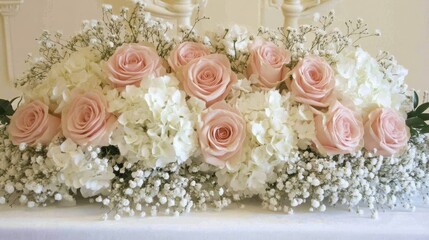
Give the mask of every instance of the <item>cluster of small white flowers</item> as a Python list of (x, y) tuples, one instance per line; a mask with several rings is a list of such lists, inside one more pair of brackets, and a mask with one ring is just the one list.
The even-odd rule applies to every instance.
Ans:
[(284, 169), (279, 170), (276, 182), (262, 195), (263, 206), (271, 210), (293, 213), (293, 208), (306, 202), (311, 202), (310, 211), (317, 210), (326, 211), (325, 201), (333, 206), (340, 205), (348, 206), (350, 210), (354, 210), (359, 214), (363, 214), (362, 203), (366, 205), (375, 219), (378, 215), (378, 210), (386, 208), (392, 209), (398, 206), (411, 210), (416, 209), (413, 205), (414, 196), (423, 195), (425, 201), (429, 200), (427, 193), (429, 186), (428, 166), (429, 154), (427, 147), (429, 136), (422, 135), (412, 140), (409, 145), (406, 153), (399, 157), (376, 157), (364, 152), (359, 152), (353, 155), (341, 155), (333, 157), (320, 157), (311, 152), (304, 151), (295, 157), (301, 160), (294, 163), (287, 163)]
[(394, 56), (389, 54), (390, 53), (383, 51), (385, 52), (381, 52), (377, 58), (379, 63), (381, 67), (381, 71), (385, 74), (385, 78), (389, 80), (391, 85), (393, 89), (397, 89), (397, 92), (403, 91), (405, 78), (408, 74), (408, 70), (406, 69), (401, 65), (400, 66)]
[(116, 89), (107, 91), (107, 98), (109, 102), (110, 111), (117, 113), (118, 117), (119, 127), (113, 134), (111, 144), (118, 146), (122, 156), (126, 157), (128, 161), (132, 163), (139, 162), (143, 167), (148, 168), (163, 167), (172, 162), (182, 163), (194, 155), (197, 149), (198, 145), (195, 128), (198, 112), (192, 112), (188, 106), (185, 98), (186, 94), (178, 88), (179, 82), (174, 75), (168, 75), (158, 78), (147, 78), (143, 80), (140, 87), (132, 86), (127, 86), (120, 94)]
[[(382, 51), (378, 54), (377, 59), (380, 65), (380, 68), (388, 82), (392, 92), (397, 93), (403, 94), (405, 97), (410, 91), (410, 90), (405, 82), (405, 78), (408, 74), (408, 70), (401, 65), (399, 65), (395, 57), (388, 52)], [(412, 100), (411, 97), (408, 105), (406, 100), (402, 101), (402, 106), (400, 106), (402, 112), (408, 112), (412, 110), (410, 107), (412, 106)], [(427, 102), (429, 100), (423, 100), (423, 102)]]
[(251, 43), (251, 39), (246, 28), (238, 25), (234, 25), (229, 28), (218, 28), (217, 31), (210, 32), (207, 37), (203, 40), (206, 45), (210, 45), (214, 49), (216, 53), (222, 53), (226, 55), (230, 60), (232, 69), (236, 72), (243, 73), (247, 65), (247, 60), (249, 56), (249, 44)]
[(284, 163), (297, 160), (291, 157), (300, 147), (306, 149), (315, 137), (314, 129), (313, 116), (309, 108), (304, 105), (298, 104), (291, 99), (289, 93), (280, 94), (277, 90), (272, 90), (268, 91), (253, 91), (251, 92), (241, 91), (238, 96), (230, 101), (231, 104), (236, 106), (243, 115), (247, 124), (247, 129), (248, 141), (246, 142), (244, 151), (245, 159), (235, 170), (222, 170), (217, 173), (219, 180), (222, 184), (227, 184), (233, 191), (242, 193), (248, 195), (257, 194), (265, 191), (267, 184), (275, 180), (275, 169), (283, 166)]
[(217, 183), (216, 178), (213, 173), (206, 173), (199, 168), (204, 167), (208, 167), (195, 164), (184, 164), (180, 166), (174, 163), (160, 169), (149, 169), (143, 170), (132, 164), (117, 165), (113, 168), (120, 174), (114, 179), (112, 189), (107, 196), (98, 196), (95, 200), (110, 208), (110, 213), (103, 216), (104, 221), (109, 218), (109, 214), (118, 220), (123, 216), (139, 216), (144, 217), (148, 215), (155, 216), (161, 214), (178, 216), (182, 213), (190, 212), (191, 209), (206, 210), (210, 207), (221, 209), (227, 206), (231, 203), (231, 199), (227, 195), (227, 191)]
[(78, 88), (82, 90), (91, 91), (95, 89), (101, 89), (103, 75), (100, 63), (101, 58), (93, 51), (88, 47), (75, 52), (61, 62), (53, 65), (43, 82), (37, 85), (27, 89), (23, 89), (26, 95), (33, 99), (39, 99), (46, 103), (49, 103), (49, 107), (56, 113), (60, 113), (65, 104), (69, 100), (71, 91), (75, 88)]
[(335, 67), (337, 84), (336, 89), (338, 94), (343, 98), (353, 102), (357, 110), (363, 113), (367, 113), (372, 110), (375, 106), (379, 106), (393, 108), (398, 111), (405, 99), (403, 84), (404, 78), (407, 73), (407, 71), (397, 64), (394, 68), (392, 64), (390, 70), (386, 70), (384, 75), (378, 61), (360, 48), (349, 48), (339, 54)]
[(149, 42), (153, 44), (158, 52), (159, 55), (163, 57), (167, 55), (172, 46), (171, 39), (167, 33), (173, 28), (172, 24), (151, 16), (150, 12), (145, 11), (146, 5), (140, 1), (136, 1), (134, 9), (123, 7), (120, 11), (118, 15), (114, 14), (111, 6), (106, 4), (103, 8), (103, 21), (84, 21), (82, 35), (83, 36), (90, 39), (90, 44), (100, 51), (104, 58), (111, 56), (113, 50), (124, 43), (130, 43)]
[(113, 173), (113, 169), (107, 158), (99, 159), (100, 148), (84, 147), (79, 146), (68, 138), (64, 141), (59, 140), (49, 144), (47, 155), (52, 161), (55, 168), (59, 170), (58, 175), (59, 181), (74, 191), (80, 190), (82, 196), (87, 197), (93, 196), (109, 189), (111, 185), (111, 181), (115, 176)]
[(42, 206), (58, 201), (65, 201), (74, 202), (73, 196), (69, 194), (69, 188), (60, 182), (58, 178), (58, 171), (52, 164), (49, 158), (46, 157), (46, 149), (40, 145), (33, 147), (29, 147), (24, 144), (17, 146), (12, 144), (5, 130), (5, 125), (0, 126), (0, 204), (10, 204), (8, 205), (22, 204), (29, 207)]
[(367, 24), (364, 23), (362, 19), (358, 19), (355, 21), (349, 21), (345, 22), (346, 29), (342, 30), (332, 25), (335, 21), (335, 14), (333, 10), (326, 16), (321, 16), (316, 14), (314, 18), (314, 24), (308, 24), (302, 25), (297, 28), (278, 29), (276, 32), (265, 28), (260, 28), (257, 36), (259, 36), (286, 48), (286, 49), (290, 50), (292, 57), (292, 62), (296, 62), (303, 57), (310, 54), (324, 57), (330, 62), (334, 62), (336, 58), (337, 54), (341, 53), (344, 49), (351, 46), (356, 47), (359, 40), (364, 38), (381, 35), (379, 31), (369, 32)]

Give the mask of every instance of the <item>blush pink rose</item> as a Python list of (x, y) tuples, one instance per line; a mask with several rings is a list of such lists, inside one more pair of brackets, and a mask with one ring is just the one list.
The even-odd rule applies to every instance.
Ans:
[(10, 123), (7, 129), (13, 144), (17, 145), (24, 143), (31, 145), (39, 143), (47, 146), (51, 141), (61, 130), (60, 124), (61, 122), (60, 118), (54, 116), (48, 113), (49, 109), (47, 105), (38, 100), (37, 100), (19, 107), (13, 115)]
[(329, 109), (327, 113), (322, 113), (316, 114), (314, 119), (315, 123), (316, 137), (315, 144), (320, 153), (330, 155), (353, 153), (361, 149), (363, 145), (363, 139), (364, 131), (362, 121), (353, 111), (345, 107), (340, 103), (337, 100)]
[(173, 49), (169, 56), (168, 61), (169, 64), (174, 72), (177, 72), (181, 66), (183, 66), (190, 62), (191, 60), (204, 56), (209, 55), (210, 53), (209, 49), (207, 47), (200, 43), (192, 42), (183, 42)]
[(156, 77), (160, 76), (165, 71), (161, 59), (153, 48), (138, 44), (126, 44), (116, 49), (113, 55), (107, 60), (106, 69), (107, 77), (113, 87), (118, 88), (123, 88), (128, 85), (132, 85), (139, 86), (143, 78), (151, 76)]
[(328, 107), (335, 98), (333, 93), (335, 85), (334, 73), (331, 67), (323, 58), (316, 56), (307, 56), (300, 60), (292, 71), (292, 79), (288, 78), (286, 82), (287, 86), (293, 94), (296, 100), (302, 103), (310, 105), (314, 107)]
[(233, 85), (237, 80), (236, 74), (231, 69), (230, 62), (226, 56), (219, 54), (212, 54), (192, 60), (186, 65), (183, 68), (179, 77), (187, 94), (202, 100), (209, 106), (217, 102), (224, 100), (230, 91)]
[(250, 54), (248, 62), (247, 71), (247, 77), (250, 79), (253, 74), (257, 80), (257, 85), (262, 88), (268, 89), (276, 87), (280, 82), (285, 80), (287, 73), (291, 70), (285, 65), (291, 62), (291, 55), (289, 51), (283, 48), (277, 46), (271, 42), (264, 42), (258, 39), (251, 47)]
[(104, 97), (104, 96), (97, 92), (90, 92), (83, 94), (79, 94), (75, 93), (70, 103), (62, 110), (62, 128), (64, 136), (72, 140), (79, 145), (104, 146), (109, 145), (109, 138), (116, 126), (117, 120), (115, 116), (107, 111), (107, 102)]
[(231, 107), (224, 102), (219, 102), (214, 104), (202, 113), (198, 131), (199, 140), (202, 152), (206, 162), (215, 166), (222, 168), (231, 166), (235, 163), (239, 162), (246, 134), (246, 124), (243, 117), (239, 111)]
[(370, 113), (365, 124), (365, 133), (364, 135), (365, 147), (368, 151), (375, 152), (375, 155), (391, 156), (401, 152), (405, 149), (410, 138), (410, 130), (406, 125), (405, 120), (399, 113), (392, 109), (388, 108), (377, 108)]

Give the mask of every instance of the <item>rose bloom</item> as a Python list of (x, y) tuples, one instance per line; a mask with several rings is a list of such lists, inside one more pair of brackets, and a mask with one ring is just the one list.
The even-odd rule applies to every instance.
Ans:
[(104, 146), (109, 145), (109, 138), (116, 126), (117, 121), (115, 116), (107, 111), (107, 102), (104, 98), (104, 96), (97, 92), (88, 92), (84, 94), (78, 94), (74, 93), (74, 96), (69, 104), (62, 110), (62, 128), (64, 136), (72, 140), (79, 145)]
[(258, 39), (251, 47), (247, 70), (247, 77), (250, 79), (253, 74), (256, 77), (258, 86), (265, 89), (275, 88), (280, 82), (285, 80), (287, 73), (291, 70), (285, 65), (291, 62), (291, 55), (289, 51), (283, 48), (277, 46), (271, 42), (264, 42)]
[(210, 53), (209, 49), (207, 47), (200, 43), (192, 42), (183, 42), (175, 48), (172, 51), (169, 56), (168, 61), (169, 64), (174, 72), (177, 72), (181, 66), (183, 66), (190, 62), (191, 60), (204, 56), (209, 55)]
[(333, 92), (335, 85), (334, 73), (331, 67), (323, 58), (316, 56), (307, 56), (300, 60), (292, 71), (292, 79), (288, 78), (286, 82), (287, 86), (293, 94), (296, 100), (302, 103), (310, 105), (314, 107), (328, 107), (332, 102), (334, 98)]
[(231, 69), (230, 62), (226, 56), (219, 54), (212, 54), (195, 59), (191, 61), (186, 65), (183, 68), (179, 77), (187, 94), (202, 100), (209, 106), (217, 102), (224, 100), (230, 91), (233, 85), (237, 80), (236, 74)]
[(317, 148), (321, 154), (331, 155), (352, 153), (362, 149), (364, 131), (361, 119), (351, 110), (345, 107), (340, 103), (337, 100), (329, 109), (326, 114), (320, 113), (315, 115), (314, 122), (315, 120), (316, 139), (314, 142)]
[(198, 131), (199, 140), (202, 152), (206, 162), (215, 166), (222, 168), (230, 166), (239, 161), (246, 135), (246, 124), (244, 119), (240, 112), (223, 102), (219, 102), (214, 104), (202, 113)]
[(13, 115), (7, 130), (11, 139), (13, 144), (17, 145), (24, 143), (31, 145), (39, 143), (47, 146), (51, 141), (61, 130), (60, 124), (61, 122), (60, 118), (50, 115), (48, 106), (38, 100), (37, 100), (19, 107)]
[(118, 88), (123, 88), (128, 85), (132, 85), (139, 86), (143, 78), (151, 76), (156, 77), (161, 76), (165, 69), (163, 68), (161, 59), (153, 48), (138, 44), (126, 44), (116, 49), (115, 53), (108, 59), (105, 70), (107, 74), (107, 77), (113, 87)]
[(410, 129), (406, 126), (405, 119), (396, 111), (389, 108), (377, 108), (370, 113), (365, 124), (364, 145), (367, 150), (371, 152), (375, 151), (375, 155), (391, 156), (401, 152), (405, 149), (410, 138)]

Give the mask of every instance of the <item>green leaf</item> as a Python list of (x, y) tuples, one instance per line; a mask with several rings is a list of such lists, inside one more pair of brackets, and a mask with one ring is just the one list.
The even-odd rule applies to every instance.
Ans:
[(425, 121), (420, 118), (416, 117), (413, 117), (406, 120), (407, 127), (408, 125), (411, 128), (420, 128), (426, 126), (426, 125)]
[(0, 122), (3, 124), (9, 124), (10, 123), (10, 119), (6, 116), (4, 115), (0, 115)]
[(22, 97), (18, 96), (19, 97), (16, 97), (10, 100), (10, 104), (12, 105), (15, 100), (19, 99), (19, 101), (17, 105), (17, 108), (19, 106), (22, 100)]
[(11, 104), (15, 101), (15, 100), (20, 98), (20, 96), (18, 96), (14, 98), (9, 101)]
[(413, 100), (413, 108), (416, 109), (419, 103), (419, 99), (418, 95), (416, 91), (414, 91)]
[(418, 116), (418, 117), (425, 121), (428, 121), (429, 119), (429, 113), (423, 113), (419, 115)]
[(425, 126), (427, 127), (423, 127), (420, 131), (421, 134), (425, 134), (429, 133), (429, 126)]
[(414, 111), (417, 115), (422, 113), (426, 111), (429, 107), (429, 102), (425, 102), (427, 103), (424, 103), (417, 107), (415, 111)]
[(407, 113), (407, 119), (409, 119), (416, 116), (416, 113), (413, 111), (411, 111)]
[(418, 131), (416, 129), (412, 128), (410, 128), (410, 132), (411, 136), (417, 136), (418, 135)]
[(8, 100), (0, 99), (0, 115), (5, 115), (9, 116), (13, 115), (14, 111), (12, 106), (10, 102)]
[(100, 156), (103, 158), (109, 156), (113, 156), (120, 155), (120, 153), (119, 148), (113, 145), (111, 145), (102, 147), (101, 148)]

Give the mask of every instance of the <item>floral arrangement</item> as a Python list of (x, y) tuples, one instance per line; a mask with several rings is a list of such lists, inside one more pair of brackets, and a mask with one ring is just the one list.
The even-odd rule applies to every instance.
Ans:
[[(30, 68), (23, 78), (16, 80), (16, 86), (23, 91), (23, 96), (15, 109), (12, 101), (0, 100), (0, 203), (12, 205), (18, 203), (33, 207), (64, 201), (71, 202), (81, 196), (108, 208), (103, 218), (140, 215), (179, 214), (193, 210), (220, 209), (245, 198), (258, 197), (264, 208), (291, 213), (296, 206), (309, 202), (309, 211), (325, 211), (328, 206), (343, 205), (360, 214), (364, 213), (362, 206), (367, 207), (374, 218), (379, 210), (400, 206), (412, 210), (416, 194), (429, 203), (428, 126), (428, 93), (424, 94), (424, 103), (420, 105), (417, 93), (410, 93), (404, 81), (407, 72), (387, 51), (374, 58), (357, 45), (358, 40), (381, 34), (369, 32), (362, 20), (346, 22), (346, 30), (333, 28), (334, 14), (315, 16), (315, 25), (303, 25), (296, 29), (276, 30), (261, 29), (253, 36), (237, 25), (199, 36), (193, 28), (183, 28), (176, 34), (171, 33), (172, 25), (152, 17), (144, 9), (144, 4), (137, 1), (134, 9), (124, 8), (115, 16), (110, 5), (103, 6), (103, 20), (84, 21), (81, 32), (65, 40), (60, 33), (44, 32), (40, 38), (40, 56), (29, 58)], [(195, 24), (204, 19), (196, 18)]]

